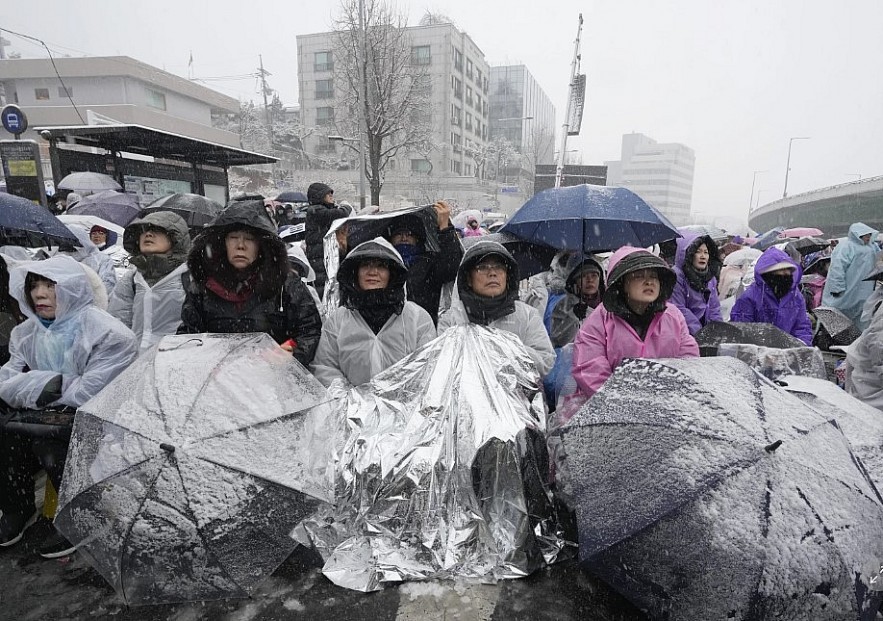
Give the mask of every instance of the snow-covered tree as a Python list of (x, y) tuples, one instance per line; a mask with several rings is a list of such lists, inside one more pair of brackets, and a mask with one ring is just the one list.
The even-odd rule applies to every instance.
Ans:
[[(337, 90), (338, 96), (335, 126), (340, 133), (362, 139), (365, 146), (365, 173), (370, 189), (370, 204), (379, 204), (385, 169), (398, 154), (411, 151), (425, 153), (430, 144), (431, 124), (414, 120), (430, 105), (426, 85), (428, 77), (425, 65), (412, 62), (411, 41), (407, 31), (407, 17), (385, 0), (342, 0), (340, 13), (335, 24), (335, 59), (336, 75), (344, 81)], [(358, 143), (345, 143), (354, 151), (358, 149)], [(360, 16), (360, 4), (365, 8)]]

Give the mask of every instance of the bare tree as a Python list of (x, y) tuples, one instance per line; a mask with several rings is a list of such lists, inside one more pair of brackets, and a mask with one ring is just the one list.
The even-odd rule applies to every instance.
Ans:
[[(425, 84), (428, 77), (426, 66), (412, 61), (412, 49), (405, 15), (398, 12), (384, 0), (343, 0), (340, 14), (335, 25), (335, 74), (344, 80), (343, 88), (337, 88), (338, 100), (335, 124), (338, 130), (362, 139), (365, 145), (365, 174), (370, 187), (370, 204), (378, 204), (388, 162), (402, 152), (415, 151), (425, 153), (430, 149), (431, 125), (414, 121), (416, 113), (430, 106)], [(358, 149), (356, 144), (346, 143), (352, 149)], [(364, 7), (360, 16), (360, 4)]]

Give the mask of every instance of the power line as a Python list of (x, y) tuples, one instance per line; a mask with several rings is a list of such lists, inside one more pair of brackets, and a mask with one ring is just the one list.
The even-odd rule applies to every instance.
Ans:
[(0, 27), (0, 32), (5, 32), (19, 37), (37, 42), (43, 46), (46, 50), (52, 65), (54, 71), (66, 95), (78, 116), (82, 124), (86, 125), (86, 122), (73, 100), (70, 91), (66, 86), (63, 81), (58, 70), (50, 49), (43, 41), (35, 37), (34, 37), (6, 29)]

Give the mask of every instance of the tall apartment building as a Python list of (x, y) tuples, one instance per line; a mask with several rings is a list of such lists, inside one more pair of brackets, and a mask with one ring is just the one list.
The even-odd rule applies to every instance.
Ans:
[[(428, 78), (426, 82), (429, 104), (422, 117), (432, 126), (431, 144), (435, 147), (427, 156), (415, 152), (400, 154), (387, 174), (429, 173), (447, 177), (465, 176), (470, 177), (475, 174), (475, 162), (471, 155), (473, 147), (486, 144), (489, 133), (489, 67), (481, 50), (469, 36), (451, 24), (407, 27), (411, 48), (411, 63), (425, 68)], [(327, 32), (297, 36), (299, 97), (302, 122), (308, 126), (315, 126), (320, 130), (305, 140), (304, 148), (309, 152), (321, 154), (345, 153), (338, 144), (327, 140), (327, 136), (341, 134), (335, 122), (344, 113), (339, 102), (339, 92), (345, 82), (334, 62), (334, 33)]]
[(639, 133), (624, 134), (622, 138), (621, 160), (604, 162), (608, 167), (608, 185), (625, 187), (633, 191), (679, 226), (690, 224), (690, 217), (695, 159), (694, 151), (685, 145), (677, 143), (657, 143), (654, 139)]
[[(540, 163), (552, 163), (554, 152), (556, 111), (549, 97), (532, 75), (525, 65), (508, 65), (490, 67), (490, 105), (489, 134), (491, 141), (498, 136), (502, 136), (509, 140), (517, 152), (525, 156), (527, 168)], [(528, 174), (534, 175), (531, 169)]]

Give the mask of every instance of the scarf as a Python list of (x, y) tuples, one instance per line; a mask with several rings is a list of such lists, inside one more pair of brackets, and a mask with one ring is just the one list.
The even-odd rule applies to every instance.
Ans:
[(579, 297), (579, 301), (573, 306), (573, 311), (577, 318), (582, 321), (584, 319), (589, 308), (595, 309), (601, 302), (601, 295), (600, 290), (593, 295), (587, 298), (582, 296)]
[(791, 291), (793, 284), (793, 277), (791, 274), (785, 275), (763, 274), (762, 277), (764, 281), (770, 288), (777, 299), (781, 299)]
[(666, 307), (666, 302), (662, 299), (662, 295), (649, 305), (643, 314), (639, 314), (633, 311), (626, 301), (626, 296), (620, 285), (616, 290), (617, 294), (608, 310), (622, 319), (632, 326), (642, 341), (645, 339), (647, 332), (652, 321), (656, 314), (664, 312)]
[(685, 263), (682, 270), (690, 287), (694, 290), (703, 294), (707, 302), (710, 295), (710, 291), (708, 285), (713, 276), (712, 272), (707, 266), (705, 270), (699, 271), (690, 263)]
[(239, 312), (244, 304), (253, 296), (255, 276), (253, 275), (239, 282), (236, 288), (232, 290), (226, 287), (218, 280), (214, 277), (209, 277), (206, 281), (205, 286), (216, 295), (227, 302), (232, 302), (236, 311)]
[(358, 311), (376, 336), (393, 314), (398, 315), (402, 313), (405, 301), (405, 292), (403, 287), (366, 290), (362, 290), (356, 287), (346, 292), (345, 307)]
[(152, 287), (160, 280), (166, 276), (186, 261), (186, 255), (170, 254), (155, 254), (143, 255), (139, 254), (131, 257), (129, 261), (131, 264), (135, 265), (144, 278), (147, 283)]
[(396, 244), (394, 247), (401, 257), (406, 267), (410, 268), (414, 262), (420, 257), (417, 246), (410, 244)]
[(464, 288), (459, 291), (460, 298), (463, 304), (468, 318), (471, 323), (487, 326), (492, 322), (515, 312), (515, 303), (517, 296), (508, 291), (493, 297), (479, 296), (470, 289)]

